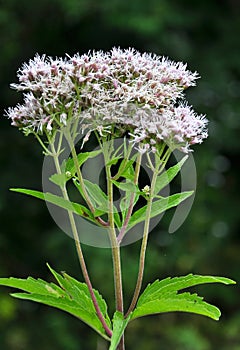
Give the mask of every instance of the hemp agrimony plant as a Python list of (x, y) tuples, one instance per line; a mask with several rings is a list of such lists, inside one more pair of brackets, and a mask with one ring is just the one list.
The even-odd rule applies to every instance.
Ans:
[[(7, 114), (13, 125), (19, 128), (26, 135), (33, 134), (42, 147), (47, 161), (51, 159), (54, 165), (54, 170), (47, 179), (54, 189), (50, 192), (42, 192), (24, 189), (12, 189), (44, 200), (52, 205), (60, 215), (55, 217), (57, 224), (60, 218), (64, 223), (65, 231), (73, 237), (84, 279), (84, 284), (64, 273), (59, 274), (52, 267), (48, 266), (57, 283), (50, 283), (30, 277), (26, 279), (10, 278), (0, 278), (0, 285), (18, 288), (24, 292), (11, 294), (17, 298), (30, 300), (58, 308), (75, 316), (90, 326), (101, 336), (109, 341), (109, 350), (125, 350), (124, 333), (129, 322), (145, 315), (177, 311), (194, 313), (204, 315), (216, 320), (220, 317), (219, 309), (209, 304), (196, 294), (181, 291), (186, 288), (205, 283), (215, 283), (234, 284), (232, 280), (223, 277), (192, 275), (170, 278), (150, 283), (142, 292), (142, 284), (146, 252), (151, 220), (170, 208), (175, 207), (192, 195), (194, 191), (186, 191), (166, 196), (162, 192), (178, 173), (191, 152), (191, 146), (202, 142), (207, 136), (207, 121), (204, 116), (196, 114), (184, 99), (184, 90), (194, 85), (199, 74), (190, 72), (184, 64), (173, 62), (165, 58), (150, 54), (142, 54), (132, 49), (124, 50), (114, 48), (109, 52), (93, 52), (83, 55), (67, 56), (63, 59), (37, 55), (18, 71), (19, 84), (12, 84), (13, 88), (23, 92), (23, 103), (8, 109)], [(92, 246), (110, 246), (112, 253), (116, 310), (112, 317), (109, 316), (106, 303), (97, 290), (93, 288), (82, 249), (82, 243), (91, 231)], [(142, 238), (142, 243), (139, 258), (139, 267), (135, 290), (130, 305), (124, 305), (121, 265), (121, 246)], [(105, 187), (94, 182), (84, 175), (83, 169), (89, 161), (98, 165), (100, 159), (105, 177)], [(169, 157), (176, 151), (186, 155), (172, 167), (168, 166)], [(149, 180), (143, 187), (138, 184), (143, 166), (148, 170)], [(94, 135), (98, 145), (95, 149), (85, 152), (84, 147)], [(71, 195), (74, 188), (74, 195), (77, 200), (71, 201)], [(120, 194), (120, 199), (116, 200), (116, 193)], [(89, 173), (98, 171), (91, 168)]]

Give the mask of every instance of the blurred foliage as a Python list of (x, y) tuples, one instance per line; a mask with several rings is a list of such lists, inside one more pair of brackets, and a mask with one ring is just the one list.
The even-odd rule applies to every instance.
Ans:
[[(148, 250), (145, 283), (159, 277), (196, 273), (228, 276), (239, 282), (240, 219), (238, 210), (239, 198), (238, 180), (239, 176), (240, 86), (240, 2), (236, 0), (204, 0), (196, 2), (188, 0), (134, 0), (130, 1), (114, 0), (48, 0), (34, 1), (0, 0), (0, 41), (1, 45), (0, 68), (0, 102), (1, 116), (7, 106), (14, 106), (20, 99), (19, 94), (9, 89), (9, 83), (16, 81), (16, 69), (36, 53), (62, 56), (66, 53), (85, 52), (91, 49), (109, 49), (113, 46), (134, 47), (142, 51), (149, 51), (168, 56), (172, 59), (188, 62), (190, 69), (198, 71), (202, 77), (197, 86), (187, 92), (190, 101), (198, 112), (208, 115), (210, 133), (209, 138), (203, 145), (195, 148), (194, 158), (196, 163), (198, 178), (196, 198), (190, 214), (182, 227), (176, 233), (169, 235), (168, 228), (173, 212), (168, 213), (152, 233)], [(50, 279), (45, 264), (45, 260), (58, 270), (64, 270), (81, 279), (79, 268), (72, 240), (58, 229), (49, 214), (44, 204), (39, 201), (7, 191), (11, 187), (23, 187), (41, 189), (41, 169), (43, 157), (41, 149), (32, 137), (24, 138), (18, 130), (11, 127), (9, 121), (2, 117), (0, 132), (0, 158), (1, 170), (0, 207), (1, 222), (0, 243), (0, 275), (22, 277), (29, 275)], [(239, 287), (209, 286), (201, 292), (207, 300), (222, 308), (223, 316), (218, 323), (202, 317), (180, 314), (170, 314), (146, 318), (132, 323), (126, 336), (128, 349), (151, 350), (159, 349), (194, 350), (240, 350), (240, 337), (239, 332), (240, 316)], [(8, 289), (0, 289), (0, 333), (2, 350), (23, 350), (33, 349), (103, 350), (107, 347), (95, 334), (80, 322), (61, 312), (28, 302), (18, 302), (7, 295)], [(108, 250), (84, 246), (93, 283), (109, 301), (111, 313), (114, 306), (111, 301), (113, 296), (111, 257)], [(126, 305), (133, 291), (137, 270), (139, 243), (123, 248), (123, 260)]]

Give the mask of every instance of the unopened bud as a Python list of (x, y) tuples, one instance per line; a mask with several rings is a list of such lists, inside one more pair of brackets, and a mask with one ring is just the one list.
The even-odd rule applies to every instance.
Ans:
[(70, 171), (66, 171), (65, 175), (66, 175), (67, 178), (71, 178), (72, 176), (71, 172)]
[(150, 193), (150, 187), (151, 186), (147, 185), (141, 190), (147, 195), (151, 194)]

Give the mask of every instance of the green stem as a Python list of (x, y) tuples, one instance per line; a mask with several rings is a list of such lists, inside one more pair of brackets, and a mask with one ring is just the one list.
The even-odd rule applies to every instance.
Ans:
[(126, 314), (126, 318), (133, 310), (137, 302), (141, 289), (143, 277), (145, 261), (146, 250), (148, 239), (149, 228), (152, 203), (153, 199), (152, 194), (152, 190), (153, 186), (155, 186), (157, 176), (157, 172), (155, 171), (154, 171), (152, 180), (151, 185), (151, 190), (147, 206), (146, 217), (144, 227), (143, 236), (140, 254), (139, 263), (139, 268), (137, 280), (135, 289), (133, 297), (130, 305), (128, 310)]
[[(112, 336), (112, 332), (110, 328), (108, 326), (102, 314), (96, 299), (87, 269), (85, 261), (79, 240), (77, 229), (73, 213), (70, 211), (68, 211), (68, 214), (72, 231), (75, 243), (78, 256), (80, 264), (84, 278), (89, 290), (90, 295), (92, 300), (98, 317), (107, 335), (111, 337)], [(58, 174), (61, 174), (61, 170), (58, 157), (58, 153), (56, 152), (53, 144), (51, 142), (52, 156), (53, 156), (56, 168)], [(65, 185), (61, 187), (61, 188), (64, 199), (65, 199), (69, 201), (69, 198), (66, 187)]]
[(132, 150), (132, 145), (130, 148), (129, 146), (125, 155), (124, 154), (124, 158), (123, 162), (120, 167), (118, 171), (112, 178), (112, 180), (118, 180), (124, 170), (127, 163)]
[[(128, 224), (131, 217), (132, 212), (134, 204), (135, 194), (136, 193), (132, 193), (130, 199), (129, 207), (124, 222), (117, 238), (119, 244), (120, 244), (125, 234), (127, 227)], [(134, 184), (137, 185), (140, 171), (141, 165), (142, 154), (139, 154), (136, 163), (134, 180)]]
[(121, 312), (123, 313), (123, 299), (122, 282), (121, 267), (120, 250), (120, 246), (117, 240), (115, 229), (114, 219), (113, 196), (113, 188), (111, 180), (111, 175), (110, 166), (106, 166), (107, 185), (108, 189), (109, 212), (109, 237), (111, 242), (113, 262), (114, 272), (114, 283), (115, 289), (116, 305), (116, 309)]
[[(90, 198), (88, 194), (85, 186), (83, 177), (79, 166), (78, 159), (74, 145), (72, 141), (71, 135), (67, 134), (67, 140), (68, 140), (71, 151), (73, 158), (74, 163), (77, 174), (78, 179), (83, 193), (84, 198), (91, 212), (94, 214), (95, 210)], [(103, 226), (109, 226), (109, 224), (99, 217), (96, 217), (96, 220)]]
[[(144, 226), (143, 236), (140, 254), (139, 263), (139, 268), (137, 280), (135, 289), (133, 297), (131, 303), (127, 312), (125, 316), (126, 317), (133, 311), (135, 307), (141, 290), (143, 278), (145, 261), (146, 251), (148, 239), (149, 232), (149, 228), (151, 216), (151, 212), (152, 204), (154, 196), (154, 190), (158, 174), (162, 171), (171, 153), (172, 152), (168, 149), (164, 155), (162, 159), (157, 158), (157, 155), (155, 155), (155, 166), (153, 170), (153, 177), (152, 177), (150, 193), (147, 206), (145, 223)], [(162, 151), (161, 154), (162, 156)]]
[(44, 143), (40, 137), (37, 133), (34, 133), (35, 136), (42, 148), (44, 149), (45, 155), (51, 156), (52, 155), (48, 148), (46, 147)]
[[(112, 252), (113, 265), (114, 275), (114, 285), (116, 306), (116, 310), (117, 310), (124, 314), (123, 299), (122, 275), (121, 268), (120, 245), (117, 240), (114, 219), (113, 193), (113, 187), (111, 173), (111, 165), (106, 165), (107, 190), (108, 198), (108, 206), (109, 236), (111, 244)], [(103, 144), (103, 152), (105, 161), (105, 165), (108, 164), (110, 156), (110, 149), (106, 149)], [(124, 339), (124, 335), (123, 335), (118, 346), (118, 350), (124, 350), (125, 348)]]

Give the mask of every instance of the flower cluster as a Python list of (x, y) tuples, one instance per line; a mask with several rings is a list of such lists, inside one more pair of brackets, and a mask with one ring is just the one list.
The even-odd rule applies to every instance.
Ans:
[(26, 133), (50, 133), (66, 124), (68, 120), (77, 118), (83, 127), (92, 130), (113, 126), (123, 132), (128, 132), (135, 142), (141, 142), (146, 145), (144, 149), (148, 147), (154, 150), (157, 145), (163, 142), (167, 143), (172, 149), (178, 148), (185, 152), (189, 152), (189, 146), (196, 143), (201, 143), (207, 136), (206, 126), (207, 120), (202, 116), (197, 115), (184, 101), (184, 89), (194, 85), (198, 75), (189, 71), (182, 62), (175, 63), (165, 58), (150, 54), (137, 52), (133, 49), (122, 50), (114, 47), (110, 52), (97, 51), (82, 55), (77, 54), (72, 57), (68, 56), (64, 59), (35, 55), (34, 59), (22, 67), (18, 72), (19, 83), (10, 85), (19, 91), (23, 91), (24, 97), (24, 103), (8, 109), (7, 114), (13, 124), (21, 129)]

